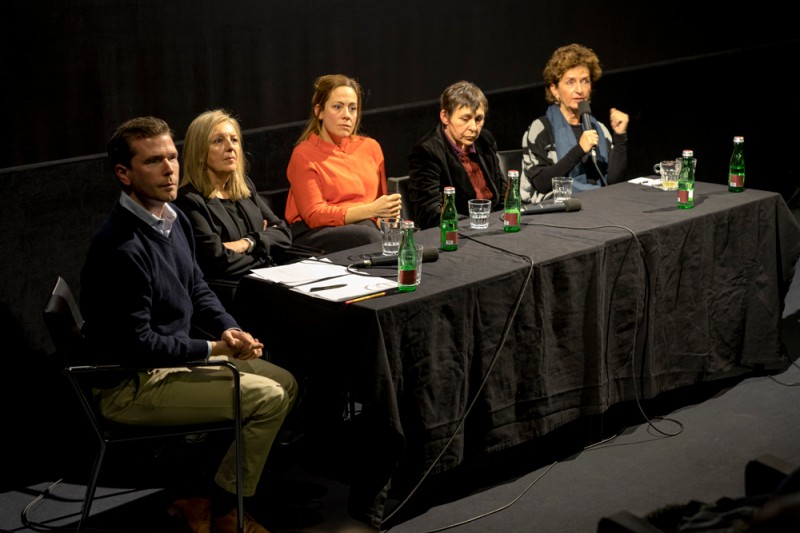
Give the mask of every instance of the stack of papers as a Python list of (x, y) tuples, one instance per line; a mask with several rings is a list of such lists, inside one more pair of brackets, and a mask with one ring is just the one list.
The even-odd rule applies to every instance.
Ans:
[(307, 259), (299, 262), (280, 266), (252, 270), (252, 275), (271, 282), (285, 285), (295, 291), (314, 297), (337, 302), (345, 301), (396, 288), (397, 282), (389, 279), (354, 273), (343, 266), (334, 264), (326, 260)]
[(657, 188), (661, 188), (661, 181), (660, 177), (654, 178), (640, 177), (629, 180), (630, 183), (638, 184)]

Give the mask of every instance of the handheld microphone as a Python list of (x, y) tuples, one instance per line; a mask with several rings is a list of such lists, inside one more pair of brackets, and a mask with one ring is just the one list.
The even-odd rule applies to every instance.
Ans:
[[(584, 100), (578, 103), (578, 111), (580, 115), (583, 131), (595, 129), (591, 122), (591, 111), (590, 104)], [(594, 145), (591, 150), (591, 157), (596, 166), (596, 150)]]
[[(357, 268), (361, 268), (377, 266), (385, 266), (396, 265), (398, 260), (396, 255), (384, 256), (382, 255), (366, 259), (360, 262), (355, 263), (351, 266)], [(437, 248), (429, 247), (423, 247), (422, 262), (433, 262), (438, 260), (439, 256), (439, 251)]]
[(581, 209), (581, 203), (578, 199), (570, 198), (561, 203), (545, 204), (533, 204), (524, 206), (524, 211), (520, 214), (525, 215), (529, 215), (545, 213), (577, 211)]

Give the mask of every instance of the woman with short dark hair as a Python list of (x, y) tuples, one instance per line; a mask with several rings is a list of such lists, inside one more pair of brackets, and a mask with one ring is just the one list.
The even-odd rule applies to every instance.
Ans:
[(413, 146), (409, 155), (409, 199), (415, 223), (422, 228), (436, 227), (439, 223), (443, 200), (443, 188), (449, 185), (456, 188), (456, 208), (459, 214), (468, 216), (468, 199), (490, 199), (494, 211), (502, 208), (506, 186), (506, 180), (499, 166), (496, 143), (490, 132), (484, 128), (488, 107), (488, 100), (482, 91), (470, 81), (459, 81), (447, 87), (440, 96), (439, 123)]

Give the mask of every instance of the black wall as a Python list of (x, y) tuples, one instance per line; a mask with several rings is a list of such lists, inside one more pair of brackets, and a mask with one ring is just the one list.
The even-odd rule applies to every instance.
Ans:
[[(577, 41), (594, 48), (608, 71), (784, 40), (798, 35), (791, 17), (785, 16), (785, 4), (770, 1), (698, 11), (695, 2), (676, 0), (669, 2), (549, 2), (530, 0), (407, 0), (399, 3), (382, 0), (240, 0), (221, 3), (209, 0), (13, 0), (4, 3), (0, 34), (4, 60), (0, 99), (8, 117), (0, 130), (0, 168), (101, 153), (114, 126), (131, 117), (150, 113), (167, 119), (181, 139), (191, 119), (207, 108), (226, 107), (240, 116), (245, 130), (304, 120), (308, 115), (313, 80), (322, 73), (341, 72), (357, 77), (365, 88), (367, 110), (435, 100), (446, 85), (461, 78), (471, 80), (489, 92), (539, 83), (546, 58), (557, 46)], [(674, 86), (671, 96), (703, 99), (712, 107), (714, 96), (737, 82), (735, 72), (729, 78), (696, 80), (697, 87)], [(665, 78), (654, 87), (641, 87), (642, 94), (664, 91), (671, 82)], [(535, 94), (534, 105), (543, 101)]]
[(0, 383), (4, 420), (47, 448), (45, 453), (21, 440), (11, 444), (23, 459), (37, 453), (36, 461), (16, 461), (24, 472), (62, 452), (46, 445), (60, 430), (69, 431), (53, 349), (40, 315), (56, 276), (62, 274), (79, 295), (79, 272), (90, 238), (120, 193), (101, 153), (114, 126), (130, 117), (151, 113), (169, 120), (180, 140), (190, 119), (205, 109), (223, 106), (240, 115), (253, 178), (261, 190), (286, 187), (285, 167), (308, 110), (313, 79), (322, 73), (343, 72), (360, 78), (367, 94), (363, 128), (383, 146), (389, 175), (407, 174), (406, 155), (413, 142), (437, 121), (437, 98), (443, 87), (458, 79), (470, 79), (486, 90), (491, 106), (487, 124), (503, 149), (517, 148), (530, 121), (545, 110), (540, 72), (553, 48), (576, 40), (596, 49), (607, 71), (594, 90), (592, 110), (605, 122), (612, 105), (630, 113), (630, 177), (651, 174), (654, 162), (678, 156), (683, 147), (696, 150), (699, 180), (723, 183), (733, 135), (744, 135), (748, 166), (747, 187), (779, 191), (788, 199), (797, 188), (794, 152), (784, 114), (796, 99), (790, 77), (800, 45), (788, 19), (764, 4), (702, 16), (692, 12), (689, 1), (647, 7), (631, 2), (591, 5), (514, 1), (310, 2), (239, 1), (224, 5), (206, 1), (63, 1), (6, 4), (0, 30), (7, 67), (0, 87), (6, 120), (0, 130), (0, 181), (4, 194), (0, 238), (0, 331), (4, 369)]

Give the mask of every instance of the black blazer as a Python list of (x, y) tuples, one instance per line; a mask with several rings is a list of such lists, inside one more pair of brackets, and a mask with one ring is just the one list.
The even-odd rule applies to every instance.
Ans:
[[(206, 199), (194, 186), (187, 184), (180, 188), (175, 204), (188, 216), (194, 232), (197, 260), (206, 277), (211, 279), (237, 281), (252, 269), (272, 265), (284, 250), (291, 246), (291, 233), (285, 221), (274, 214), (256, 191), (254, 184), (248, 179), (247, 184), (253, 195), (237, 202), (241, 216), (238, 222), (243, 225), (244, 231), (237, 225), (220, 199)], [(224, 247), (222, 243), (239, 240), (245, 237), (251, 237), (257, 243), (250, 253), (236, 253)], [(262, 227), (265, 219), (268, 224), (267, 230)]]
[[(409, 165), (409, 199), (415, 224), (423, 229), (438, 226), (442, 207), (443, 187), (452, 185), (456, 190), (456, 207), (459, 214), (468, 216), (468, 200), (476, 198), (476, 194), (466, 170), (442, 131), (441, 123), (422, 137), (413, 147), (408, 157)], [(474, 144), (477, 154), (477, 160), (492, 196), (492, 211), (502, 207), (507, 183), (500, 169), (495, 139), (488, 130), (483, 129)]]

